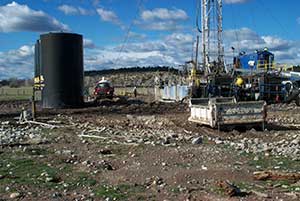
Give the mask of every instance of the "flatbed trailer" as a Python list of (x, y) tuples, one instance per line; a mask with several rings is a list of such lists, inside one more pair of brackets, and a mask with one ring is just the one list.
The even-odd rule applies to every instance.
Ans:
[(195, 98), (190, 100), (191, 117), (189, 117), (189, 121), (209, 126), (213, 128), (219, 128), (223, 126), (231, 126), (255, 124), (261, 125), (263, 130), (265, 125), (267, 114), (266, 104), (265, 101), (256, 101), (236, 102), (235, 98)]

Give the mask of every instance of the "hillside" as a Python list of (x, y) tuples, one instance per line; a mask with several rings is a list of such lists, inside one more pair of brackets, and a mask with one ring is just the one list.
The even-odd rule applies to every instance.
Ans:
[(134, 86), (143, 87), (153, 87), (155, 78), (157, 76), (162, 80), (167, 80), (172, 83), (180, 83), (185, 82), (185, 79), (179, 76), (181, 72), (177, 69), (166, 67), (135, 67), (133, 68), (109, 69), (105, 70), (95, 71), (89, 71), (85, 72), (85, 80), (84, 78), (85, 87), (93, 87), (97, 81), (101, 80), (103, 76), (104, 77), (112, 82), (114, 86), (119, 87), (123, 87), (125, 86), (130, 87)]

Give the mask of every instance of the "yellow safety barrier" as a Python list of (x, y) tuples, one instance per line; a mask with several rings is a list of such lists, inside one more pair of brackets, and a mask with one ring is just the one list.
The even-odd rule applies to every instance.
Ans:
[(259, 60), (257, 66), (257, 70), (262, 70), (266, 71), (271, 70), (276, 70), (289, 71), (293, 71), (293, 67), (292, 65), (282, 64), (277, 64), (274, 62), (270, 63), (266, 61), (263, 61)]

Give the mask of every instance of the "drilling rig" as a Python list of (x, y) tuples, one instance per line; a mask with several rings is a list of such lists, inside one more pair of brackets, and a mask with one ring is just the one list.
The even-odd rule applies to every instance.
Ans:
[(222, 36), (222, 18), (223, 20), (222, 13), (222, 0), (202, 0), (201, 8), (202, 14), (202, 54), (202, 59), (204, 68), (206, 74), (218, 74), (224, 72), (225, 67), (224, 66), (224, 52)]
[[(222, 28), (222, 0), (197, 0), (197, 18), (196, 23), (198, 32), (197, 36), (196, 51), (190, 78), (192, 95), (190, 101), (191, 114), (189, 121), (195, 122), (201, 124), (210, 126), (214, 128), (222, 126), (245, 124), (260, 124), (264, 130), (264, 124), (266, 120), (266, 109), (264, 101), (253, 101), (237, 102), (233, 96), (232, 85), (235, 79), (225, 70), (224, 55), (222, 36), (223, 29)], [(202, 35), (202, 48), (201, 52), (202, 58), (202, 63), (198, 64), (199, 33)], [(198, 23), (200, 15), (199, 14), (201, 9), (201, 29)]]
[[(198, 33), (197, 35), (196, 52), (193, 67), (191, 71), (191, 75), (192, 97), (203, 97), (226, 96), (232, 96), (231, 88), (231, 84), (233, 83), (233, 77), (226, 73), (224, 59), (223, 35), (222, 20), (223, 22), (222, 9), (222, 0), (197, 0), (197, 11), (196, 24)], [(202, 63), (198, 64), (199, 33), (201, 36), (201, 51)], [(201, 28), (199, 25), (200, 17), (201, 15)]]

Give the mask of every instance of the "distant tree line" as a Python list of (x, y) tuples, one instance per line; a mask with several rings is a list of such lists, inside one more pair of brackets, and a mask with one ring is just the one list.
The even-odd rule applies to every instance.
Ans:
[[(107, 69), (99, 70), (85, 71), (84, 74), (86, 76), (109, 75), (114, 74), (124, 73), (151, 72), (168, 72), (176, 74), (178, 74), (179, 70), (172, 67), (164, 66), (161, 67), (159, 66), (155, 67), (133, 67), (114, 69)], [(7, 86), (12, 88), (16, 88), (24, 86), (32, 86), (33, 84), (33, 80), (31, 79), (24, 79), (12, 78), (8, 78), (10, 79), (0, 80), (0, 87)]]
[(103, 75), (112, 74), (127, 73), (146, 72), (165, 72), (178, 73), (178, 69), (176, 69), (172, 67), (162, 66), (164, 67), (133, 67), (114, 69), (107, 69), (99, 70), (85, 71), (84, 74), (86, 76), (92, 76)]

